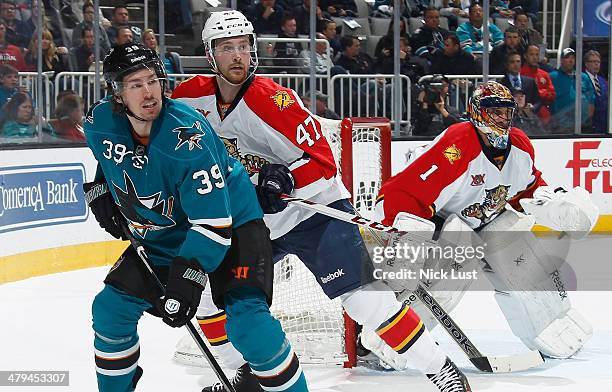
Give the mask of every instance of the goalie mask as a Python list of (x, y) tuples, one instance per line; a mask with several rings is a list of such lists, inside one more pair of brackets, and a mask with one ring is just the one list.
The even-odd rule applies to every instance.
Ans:
[[(233, 10), (221, 11), (212, 12), (205, 25), (202, 31), (202, 40), (204, 45), (204, 49), (213, 71), (227, 82), (233, 85), (238, 85), (229, 81), (220, 71), (215, 58), (215, 41), (224, 38), (247, 36), (250, 43), (249, 47), (244, 49), (249, 51), (250, 57), (249, 71), (245, 80), (253, 75), (258, 65), (256, 38), (252, 24), (241, 12)], [(234, 50), (242, 51), (242, 48), (234, 48)]]
[(508, 142), (508, 136), (512, 123), (513, 116), (516, 109), (516, 103), (509, 89), (497, 82), (490, 81), (479, 86), (474, 92), (470, 100), (467, 110), (470, 122), (480, 131), (484, 133), (493, 147), (499, 149), (506, 149)]

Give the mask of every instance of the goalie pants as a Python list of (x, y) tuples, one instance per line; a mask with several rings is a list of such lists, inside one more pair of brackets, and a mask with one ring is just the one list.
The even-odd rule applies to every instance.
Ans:
[[(226, 331), (258, 377), (264, 389), (279, 391), (307, 392), (306, 382), (298, 360), (285, 336), (280, 324), (270, 313), (266, 295), (259, 289), (242, 285), (227, 292), (224, 297), (227, 314)], [(145, 311), (151, 312), (154, 307), (148, 293), (139, 292), (130, 294), (114, 285), (108, 279), (102, 291), (96, 295), (92, 307), (96, 372), (99, 392), (128, 392), (133, 391), (142, 371), (138, 366), (140, 351), (137, 325), (140, 318)], [(125, 258), (116, 269), (122, 268), (133, 281), (134, 287), (151, 287), (151, 275), (147, 273), (133, 273), (140, 270), (140, 261), (133, 258)], [(248, 324), (250, 328), (240, 328)], [(141, 299), (149, 296), (149, 300)]]

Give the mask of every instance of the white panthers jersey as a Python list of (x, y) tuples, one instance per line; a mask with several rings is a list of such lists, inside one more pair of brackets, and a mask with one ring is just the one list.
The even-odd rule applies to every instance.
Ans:
[[(204, 115), (224, 142), (231, 156), (241, 161), (247, 170), (253, 183), (257, 184), (259, 170), (263, 164), (270, 163), (283, 164), (290, 169), (295, 181), (295, 188), (292, 196), (309, 199), (322, 204), (328, 204), (350, 196), (339, 177), (332, 151), (321, 131), (321, 125), (305, 106), (293, 90), (282, 87), (269, 78), (254, 76), (243, 85), (232, 105), (222, 104), (215, 77), (196, 76), (181, 83), (174, 91), (172, 97), (186, 102)], [(312, 216), (314, 212), (290, 204), (284, 211), (274, 214), (266, 214), (264, 219), (271, 232), (271, 238), (275, 239), (287, 233), (304, 220)]]
[(531, 197), (536, 188), (545, 184), (540, 171), (535, 168), (533, 147), (528, 137), (519, 128), (511, 128), (509, 135), (509, 147), (502, 151), (495, 151), (485, 146), (478, 132), (470, 122), (464, 122), (451, 126), (421, 151), (404, 170), (388, 180), (381, 189), (377, 202), (382, 205), (385, 217), (384, 223), (392, 224), (398, 212), (404, 211), (429, 219), (435, 214), (445, 218), (452, 214), (456, 214), (472, 228), (477, 229), (489, 222), (501, 213), (508, 203), (515, 209), (521, 210), (518, 199)]

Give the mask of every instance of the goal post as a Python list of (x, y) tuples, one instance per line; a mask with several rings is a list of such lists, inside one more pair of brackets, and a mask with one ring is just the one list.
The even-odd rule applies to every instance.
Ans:
[[(295, 255), (289, 255), (274, 265), (274, 297), (271, 312), (281, 323), (294, 350), (303, 364), (312, 364), (341, 365), (353, 368), (356, 364), (356, 330), (354, 321), (344, 312), (339, 298), (331, 300), (326, 296), (314, 276)], [(321, 125), (321, 130), (330, 145), (342, 181), (351, 194), (353, 206), (360, 215), (372, 218), (376, 197), (382, 184), (391, 175), (391, 125), (387, 118), (346, 118), (342, 120), (332, 120), (316, 117)], [(205, 361), (194, 344), (190, 343), (191, 337), (187, 336), (178, 343), (174, 358), (180, 363), (198, 366), (206, 366)]]

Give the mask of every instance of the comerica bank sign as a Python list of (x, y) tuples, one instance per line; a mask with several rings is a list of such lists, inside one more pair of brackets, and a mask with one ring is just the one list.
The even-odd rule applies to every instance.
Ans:
[(0, 233), (34, 227), (84, 221), (87, 219), (88, 211), (84, 198), (82, 187), (85, 177), (85, 169), (83, 165), (78, 163), (60, 164), (11, 167), (0, 167)]

